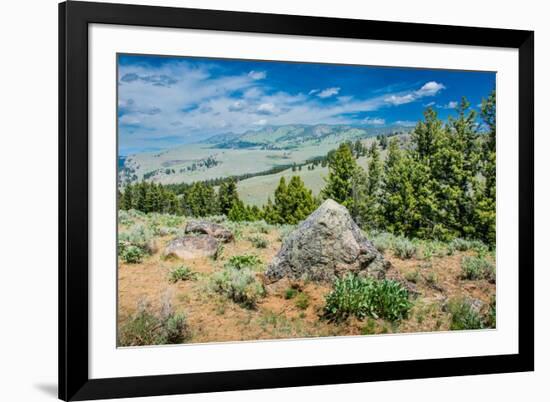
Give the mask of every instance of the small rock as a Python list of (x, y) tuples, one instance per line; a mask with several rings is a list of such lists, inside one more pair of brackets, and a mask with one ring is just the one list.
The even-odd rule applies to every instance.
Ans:
[(200, 235), (196, 236), (185, 236), (177, 238), (169, 242), (163, 253), (165, 257), (175, 256), (181, 259), (191, 259), (205, 257), (211, 257), (215, 255), (218, 249), (218, 241), (213, 237), (209, 235)]
[(186, 224), (185, 233), (193, 233), (206, 234), (211, 236), (225, 243), (229, 242), (234, 240), (234, 236), (232, 232), (221, 225), (205, 221), (192, 221)]

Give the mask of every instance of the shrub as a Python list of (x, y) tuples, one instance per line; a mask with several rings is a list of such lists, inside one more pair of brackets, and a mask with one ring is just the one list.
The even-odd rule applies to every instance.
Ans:
[(424, 277), (424, 278), (429, 286), (433, 286), (432, 287), (437, 284), (438, 278), (436, 273), (432, 271), (429, 271)]
[(136, 346), (155, 345), (183, 343), (190, 337), (190, 333), (185, 315), (181, 313), (173, 313), (170, 308), (159, 315), (151, 313), (149, 304), (141, 302), (135, 315), (130, 317), (126, 323), (121, 326), (119, 333), (119, 346)]
[(448, 309), (451, 315), (451, 321), (450, 330), (484, 329), (483, 319), (478, 310), (473, 307), (472, 303), (464, 299), (460, 299), (451, 301), (448, 306)]
[(395, 236), (389, 233), (379, 233), (377, 234), (373, 234), (368, 236), (375, 247), (380, 253), (384, 253), (387, 250), (392, 248), (395, 240)]
[(296, 297), (295, 302), (296, 307), (297, 307), (302, 310), (304, 310), (308, 308), (310, 302), (309, 297), (307, 294), (303, 293), (299, 293)]
[(225, 265), (227, 267), (233, 267), (237, 269), (241, 269), (246, 267), (251, 268), (261, 264), (261, 260), (257, 256), (253, 255), (248, 255), (240, 255), (232, 256), (229, 260)]
[(488, 328), (496, 328), (496, 299), (493, 295), (493, 297), (490, 304), (488, 313), (487, 314), (485, 319), (485, 323)]
[(133, 220), (127, 210), (119, 210), (118, 213), (118, 221), (119, 225), (130, 226), (134, 224), (134, 220)]
[(443, 257), (446, 253), (445, 248), (445, 244), (440, 242), (434, 241), (427, 241), (423, 243), (422, 250), (422, 258), (426, 260), (430, 260), (433, 256)]
[(377, 318), (382, 318), (394, 321), (407, 317), (409, 311), (412, 306), (408, 299), (408, 292), (400, 283), (390, 280), (383, 280), (379, 281), (369, 278), (363, 278), (352, 275), (348, 275), (343, 278), (335, 280), (333, 289), (326, 297), (325, 315), (329, 320), (339, 321), (343, 320), (351, 316), (355, 316), (360, 319), (370, 316)]
[(361, 332), (362, 335), (369, 335), (376, 334), (377, 325), (376, 321), (370, 318), (368, 318), (365, 325), (362, 327)]
[(268, 224), (264, 221), (258, 221), (251, 224), (255, 231), (258, 232), (265, 234), (268, 234), (270, 230), (270, 225)]
[(296, 229), (296, 225), (285, 224), (283, 225), (279, 225), (279, 240), (283, 242), (284, 242), (289, 235)]
[(418, 282), (420, 278), (420, 271), (417, 269), (414, 270), (406, 272), (404, 276), (407, 281), (414, 283), (418, 283)]
[(248, 308), (255, 308), (257, 301), (265, 295), (265, 290), (261, 284), (256, 280), (254, 272), (247, 268), (238, 269), (232, 266), (226, 266), (223, 271), (218, 272), (213, 275), (211, 284), (214, 291), (223, 295), (236, 303)]
[(454, 254), (455, 251), (465, 251), (472, 250), (476, 252), (479, 257), (483, 257), (489, 253), (489, 247), (482, 242), (478, 240), (468, 240), (460, 238), (456, 238), (450, 242), (448, 246), (449, 254), (450, 255)]
[(494, 265), (485, 259), (480, 257), (470, 256), (464, 256), (461, 261), (461, 266), (462, 272), (461, 279), (475, 280), (486, 279), (490, 281), (490, 282), (494, 282), (496, 278), (495, 269)]
[(216, 261), (220, 259), (222, 256), (224, 251), (224, 247), (223, 244), (219, 243), (216, 249), (216, 251), (214, 255), (213, 254), (212, 259)]
[(249, 238), (249, 241), (257, 248), (265, 249), (268, 245), (268, 241), (266, 239), (261, 236), (253, 236)]
[(411, 241), (405, 238), (399, 238), (394, 242), (393, 247), (394, 252), (396, 256), (402, 259), (409, 259), (415, 256), (417, 252), (417, 246)]
[(196, 275), (189, 267), (183, 265), (178, 267), (171, 270), (169, 274), (169, 280), (171, 283), (175, 283), (179, 281), (183, 281), (187, 280), (194, 279)]
[(461, 238), (455, 238), (450, 242), (449, 247), (456, 251), (466, 251), (470, 249), (470, 243), (468, 240)]
[(142, 224), (137, 224), (132, 227), (129, 232), (123, 232), (119, 234), (119, 240), (133, 245), (139, 247), (144, 253), (151, 254), (155, 253), (155, 246), (153, 240), (154, 233), (149, 228)]
[(144, 257), (144, 253), (142, 249), (136, 246), (130, 244), (119, 247), (119, 255), (122, 260), (127, 263), (132, 264), (140, 263)]

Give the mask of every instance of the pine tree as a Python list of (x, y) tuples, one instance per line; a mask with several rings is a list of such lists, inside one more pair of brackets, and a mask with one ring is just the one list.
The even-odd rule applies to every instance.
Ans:
[(309, 214), (315, 210), (315, 202), (311, 190), (307, 189), (299, 176), (293, 176), (291, 179), (287, 188), (287, 195), (286, 200), (288, 204), (285, 208), (286, 214), (284, 217), (285, 223), (292, 224), (296, 224), (305, 219)]
[(494, 247), (496, 243), (496, 92), (493, 90), (487, 99), (482, 99), (481, 113), (481, 117), (489, 130), (483, 144), (483, 156), (480, 161), (483, 180), (479, 182), (476, 188), (476, 206), (474, 211), (477, 231), (477, 236), (487, 243)]
[(454, 149), (456, 157), (454, 165), (451, 167), (453, 175), (453, 191), (452, 195), (456, 204), (456, 225), (454, 228), (464, 237), (470, 237), (475, 236), (476, 229), (474, 223), (475, 188), (476, 178), (479, 168), (479, 147), (476, 117), (475, 111), (469, 109), (469, 104), (464, 97), (457, 108), (458, 118), (451, 117), (447, 126), (448, 133), (451, 139), (451, 147)]
[(381, 135), (379, 139), (380, 147), (383, 151), (384, 150), (387, 148), (388, 144), (388, 140), (386, 135)]
[(233, 204), (239, 200), (237, 191), (237, 187), (235, 179), (231, 179), (221, 183), (218, 192), (218, 203), (219, 209), (221, 214), (227, 215), (233, 206)]
[(299, 176), (293, 176), (287, 186), (285, 177), (281, 177), (279, 184), (274, 193), (274, 203), (269, 197), (267, 204), (264, 208), (263, 217), (268, 223), (275, 224), (297, 224), (308, 216), (316, 207), (315, 199), (312, 194), (311, 190), (307, 189)]
[(370, 158), (368, 164), (368, 169), (366, 174), (362, 168), (357, 167), (357, 172), (354, 177), (354, 201), (352, 209), (354, 212), (352, 215), (360, 226), (372, 229), (377, 228), (380, 223), (379, 211), (380, 207), (382, 172), (382, 168), (380, 160), (380, 154), (376, 142), (373, 142), (368, 152)]
[(213, 187), (201, 182), (195, 182), (189, 189), (185, 195), (184, 200), (184, 208), (187, 215), (200, 217), (204, 216), (215, 215), (218, 211), (216, 195)]
[(232, 206), (227, 215), (229, 220), (232, 221), (236, 222), (247, 221), (248, 215), (247, 210), (244, 204), (241, 200), (236, 200), (238, 201), (234, 202)]
[(337, 150), (329, 157), (329, 175), (326, 181), (326, 185), (322, 192), (323, 199), (332, 199), (348, 208), (352, 206), (353, 200), (353, 178), (356, 173), (357, 165), (350, 148), (348, 144), (341, 144)]

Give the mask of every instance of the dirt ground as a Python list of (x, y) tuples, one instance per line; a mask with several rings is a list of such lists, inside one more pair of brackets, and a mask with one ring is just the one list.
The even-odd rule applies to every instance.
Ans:
[[(146, 297), (153, 311), (159, 311), (162, 299), (170, 298), (174, 311), (186, 314), (191, 334), (189, 343), (199, 343), (288, 338), (376, 334), (380, 333), (442, 331), (449, 330), (450, 316), (443, 306), (447, 300), (458, 297), (471, 297), (489, 304), (495, 293), (495, 285), (485, 280), (474, 281), (460, 279), (462, 257), (472, 252), (458, 252), (451, 256), (433, 257), (428, 260), (415, 258), (403, 260), (386, 251), (385, 256), (392, 264), (392, 271), (407, 279), (417, 293), (408, 319), (395, 323), (370, 318), (365, 320), (349, 319), (342, 323), (333, 323), (321, 318), (325, 302), (325, 295), (331, 290), (330, 286), (311, 283), (282, 281), (266, 286), (266, 296), (259, 301), (255, 309), (244, 308), (212, 290), (209, 284), (211, 275), (222, 268), (231, 256), (249, 254), (258, 256), (264, 264), (257, 267), (257, 278), (262, 281), (264, 269), (281, 247), (280, 232), (275, 228), (270, 228), (268, 233), (261, 233), (251, 228), (245, 228), (235, 241), (224, 245), (223, 252), (217, 260), (202, 258), (183, 262), (175, 259), (164, 260), (161, 255), (165, 245), (173, 236), (156, 237), (157, 251), (138, 264), (118, 263), (118, 324), (122, 326), (136, 311), (138, 303)], [(181, 265), (187, 265), (196, 275), (193, 279), (171, 283), (168, 278), (170, 270)], [(285, 292), (292, 285), (308, 302), (306, 306), (297, 302), (297, 298), (285, 299)], [(264, 237), (268, 242), (267, 248), (256, 248), (248, 238), (252, 235)]]

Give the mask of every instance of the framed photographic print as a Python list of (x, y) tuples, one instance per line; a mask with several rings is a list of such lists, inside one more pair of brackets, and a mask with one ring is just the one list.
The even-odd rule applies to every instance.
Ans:
[(526, 371), (534, 370), (533, 243), (534, 32), (526, 31), (81, 2), (59, 4), (59, 142), (60, 146), (59, 397), (64, 401)]

